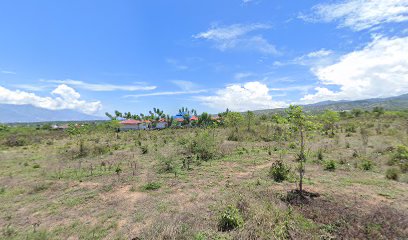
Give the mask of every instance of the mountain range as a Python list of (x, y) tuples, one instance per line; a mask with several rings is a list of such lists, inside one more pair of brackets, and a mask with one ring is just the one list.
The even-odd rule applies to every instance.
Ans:
[[(51, 110), (35, 107), (31, 105), (22, 105), (0, 104), (0, 123), (13, 123), (36, 122), (70, 121), (80, 121), (103, 120), (107, 119), (103, 117), (89, 115), (73, 110)], [(307, 112), (320, 112), (328, 109), (337, 111), (350, 110), (357, 108), (364, 110), (370, 110), (376, 107), (382, 107), (387, 110), (408, 110), (408, 93), (400, 96), (385, 98), (379, 98), (351, 101), (325, 101), (313, 104), (303, 105), (304, 110)], [(258, 114), (280, 112), (285, 109), (268, 109), (253, 111)]]
[[(321, 112), (325, 110), (344, 111), (351, 110), (356, 108), (364, 110), (371, 110), (375, 107), (382, 107), (387, 110), (408, 110), (408, 93), (403, 95), (386, 98), (377, 98), (361, 100), (349, 101), (344, 100), (336, 101), (325, 101), (306, 105), (302, 105), (303, 109), (307, 112), (316, 113)], [(275, 112), (280, 112), (284, 110), (283, 108), (279, 109), (274, 109), (260, 110), (254, 111), (259, 114)]]
[(82, 121), (99, 120), (106, 119), (101, 117), (88, 115), (77, 111), (71, 110), (52, 110), (31, 106), (33, 105), (22, 105), (4, 104), (0, 104), (0, 123), (14, 123), (37, 122), (42, 122), (65, 121)]

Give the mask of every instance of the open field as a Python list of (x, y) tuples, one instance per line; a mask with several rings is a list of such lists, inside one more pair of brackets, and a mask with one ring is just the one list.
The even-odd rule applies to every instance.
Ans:
[[(99, 127), (79, 135), (69, 135), (64, 131), (2, 129), (0, 143), (0, 238), (7, 239), (245, 239), (408, 239), (408, 187), (407, 160), (403, 156), (395, 160), (401, 145), (408, 145), (408, 124), (406, 116), (388, 112), (377, 118), (367, 113), (357, 117), (342, 118), (336, 125), (333, 136), (320, 128), (306, 131), (306, 159), (304, 189), (313, 196), (301, 203), (291, 201), (288, 192), (297, 188), (298, 180), (297, 165), (298, 142), (296, 132), (285, 123), (278, 123), (269, 117), (256, 117), (248, 130), (244, 122), (236, 129), (228, 127), (206, 128), (166, 129), (158, 131), (132, 131), (116, 133), (107, 128)], [(271, 166), (279, 160), (291, 170), (282, 182), (275, 181), (271, 175)], [(229, 208), (231, 219), (238, 219), (236, 227), (229, 228), (222, 225), (222, 214)], [(396, 178), (392, 174), (390, 169), (394, 169)]]

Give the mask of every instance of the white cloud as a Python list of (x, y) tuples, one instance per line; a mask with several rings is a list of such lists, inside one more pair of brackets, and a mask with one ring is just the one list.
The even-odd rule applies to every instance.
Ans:
[(80, 94), (70, 87), (64, 84), (61, 84), (55, 89), (51, 93), (54, 97), (45, 97), (39, 96), (33, 93), (17, 90), (14, 91), (0, 86), (0, 103), (7, 104), (14, 104), (18, 105), (29, 104), (34, 106), (53, 110), (70, 109), (76, 110), (85, 113), (89, 114), (93, 114), (100, 110), (102, 106), (100, 101), (87, 102), (89, 101), (80, 100)]
[(310, 16), (304, 15), (299, 16), (304, 20), (313, 22), (320, 21), (330, 22), (335, 21), (339, 22), (339, 27), (348, 27), (355, 31), (361, 31), (361, 30), (373, 28), (385, 23), (396, 23), (406, 21), (408, 20), (408, 0), (345, 0), (339, 3), (325, 4), (320, 4), (313, 7), (314, 14)]
[(316, 57), (323, 57), (333, 54), (333, 51), (324, 49), (321, 49), (321, 50), (313, 52), (307, 54), (307, 56), (311, 58)]
[(247, 72), (239, 72), (234, 75), (234, 79), (239, 80), (243, 80), (241, 79), (247, 78), (253, 76), (253, 73)]
[(226, 88), (218, 90), (215, 95), (211, 96), (201, 96), (196, 98), (204, 104), (215, 109), (222, 110), (228, 108), (234, 111), (259, 110), (257, 109), (268, 109), (286, 106), (285, 102), (277, 102), (272, 100), (272, 96), (269, 94), (269, 90), (268, 86), (262, 83), (256, 81), (254, 82), (249, 82), (242, 84), (233, 84), (226, 86)]
[(136, 85), (125, 85), (103, 84), (99, 84), (87, 83), (82, 81), (67, 79), (65, 80), (41, 80), (44, 82), (72, 85), (77, 87), (80, 88), (92, 91), (132, 91), (149, 90), (153, 90), (157, 88), (156, 86), (140, 85), (142, 84)]
[(281, 67), (291, 65), (298, 65), (315, 67), (316, 66), (323, 66), (332, 64), (338, 54), (331, 50), (327, 50), (323, 48), (319, 50), (308, 53), (295, 58), (284, 62), (280, 61), (274, 61), (272, 64), (273, 67)]
[(13, 84), (15, 85), (11, 85), (16, 88), (23, 89), (31, 91), (41, 91), (45, 90), (48, 86), (37, 85), (27, 84)]
[(314, 74), (319, 78), (321, 85), (331, 85), (340, 88), (336, 91), (322, 86), (316, 88), (317, 93), (305, 95), (302, 99), (303, 103), (310, 103), (325, 100), (351, 100), (382, 97), (388, 97), (403, 94), (408, 92), (408, 37), (402, 38), (391, 38), (376, 36), (365, 48), (343, 55), (336, 63), (326, 66), (314, 68)]
[(134, 98), (146, 97), (155, 96), (161, 96), (174, 95), (178, 95), (195, 94), (202, 93), (208, 91), (206, 90), (190, 90), (188, 91), (171, 91), (155, 92), (151, 93), (141, 94), (127, 95), (123, 97), (127, 98), (131, 97)]
[(4, 70), (1, 70), (0, 72), (4, 74), (11, 74), (15, 75), (16, 73), (16, 72)]
[(184, 91), (188, 91), (197, 90), (198, 86), (198, 85), (190, 81), (180, 80), (172, 80), (171, 82), (176, 85), (181, 89)]
[(236, 48), (243, 50), (251, 50), (260, 52), (266, 54), (277, 54), (278, 52), (275, 46), (271, 44), (263, 37), (259, 35), (251, 36), (247, 36), (251, 32), (271, 28), (271, 26), (266, 24), (250, 24), (246, 25), (240, 24), (233, 24), (233, 25), (222, 27), (218, 27), (216, 26), (211, 28), (205, 32), (202, 32), (192, 36), (195, 38), (200, 39), (204, 39), (212, 41), (215, 43), (215, 47), (220, 50), (223, 51)]

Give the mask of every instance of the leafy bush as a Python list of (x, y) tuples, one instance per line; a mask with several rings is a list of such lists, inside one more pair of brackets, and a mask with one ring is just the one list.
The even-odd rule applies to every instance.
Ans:
[(346, 133), (354, 133), (358, 132), (356, 130), (356, 125), (351, 123), (347, 125), (345, 129)]
[(218, 223), (218, 227), (220, 231), (228, 231), (232, 230), (236, 228), (239, 228), (243, 226), (244, 222), (243, 218), (239, 211), (236, 207), (229, 205), (222, 213), (219, 219)]
[(36, 162), (33, 166), (34, 169), (36, 169), (40, 168), (40, 165), (37, 163)]
[(334, 171), (336, 168), (336, 162), (333, 160), (328, 160), (324, 162), (324, 170), (330, 171)]
[(399, 178), (399, 174), (400, 172), (398, 168), (390, 168), (386, 170), (386, 178), (392, 180), (398, 180)]
[(320, 161), (322, 161), (324, 157), (323, 154), (323, 150), (322, 149), (318, 149), (317, 154), (317, 159)]
[(5, 145), (9, 147), (13, 147), (24, 146), (29, 144), (27, 138), (22, 136), (11, 135), (8, 137), (7, 138), (5, 142)]
[(217, 154), (216, 142), (215, 141), (208, 131), (203, 131), (203, 132), (196, 134), (198, 135), (187, 144), (187, 150), (191, 152), (192, 154), (196, 154), (197, 155), (199, 159), (206, 161), (214, 158)]
[(140, 146), (141, 152), (143, 154), (147, 154), (148, 152), (148, 146), (144, 145), (145, 146)]
[(142, 189), (147, 191), (148, 190), (156, 190), (160, 188), (161, 186), (161, 184), (157, 182), (150, 182), (146, 184), (142, 187)]
[(159, 172), (166, 172), (164, 173), (173, 172), (175, 170), (176, 164), (176, 158), (173, 156), (159, 156), (160, 166)]
[(230, 141), (241, 141), (243, 138), (242, 134), (241, 134), (238, 132), (234, 130), (232, 130), (228, 135), (227, 139)]
[(277, 160), (277, 161), (273, 163), (270, 169), (269, 174), (276, 182), (281, 182), (287, 180), (290, 172), (290, 167), (286, 166), (283, 162), (282, 160)]
[(391, 161), (388, 163), (391, 165), (398, 164), (402, 172), (408, 172), (408, 147), (403, 145), (399, 145), (396, 149), (394, 155), (393, 154)]
[(296, 149), (296, 143), (292, 142), (289, 144), (289, 148), (292, 149)]
[(357, 158), (359, 155), (358, 151), (356, 150), (354, 150), (352, 156), (355, 158)]
[(365, 159), (364, 159), (361, 164), (361, 168), (364, 170), (368, 171), (372, 169), (373, 167), (373, 162), (371, 160)]

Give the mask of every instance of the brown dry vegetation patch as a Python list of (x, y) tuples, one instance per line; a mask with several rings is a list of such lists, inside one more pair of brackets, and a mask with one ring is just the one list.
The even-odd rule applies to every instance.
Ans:
[[(315, 198), (307, 204), (294, 206), (299, 211), (306, 217), (317, 223), (322, 224), (323, 229), (337, 238), (346, 239), (401, 239), (408, 236), (408, 216), (407, 212), (395, 209), (383, 204), (371, 205), (361, 205), (345, 204), (343, 200), (348, 197), (342, 195), (334, 196), (334, 200), (330, 200), (325, 197)], [(346, 200), (345, 202), (351, 202)]]

